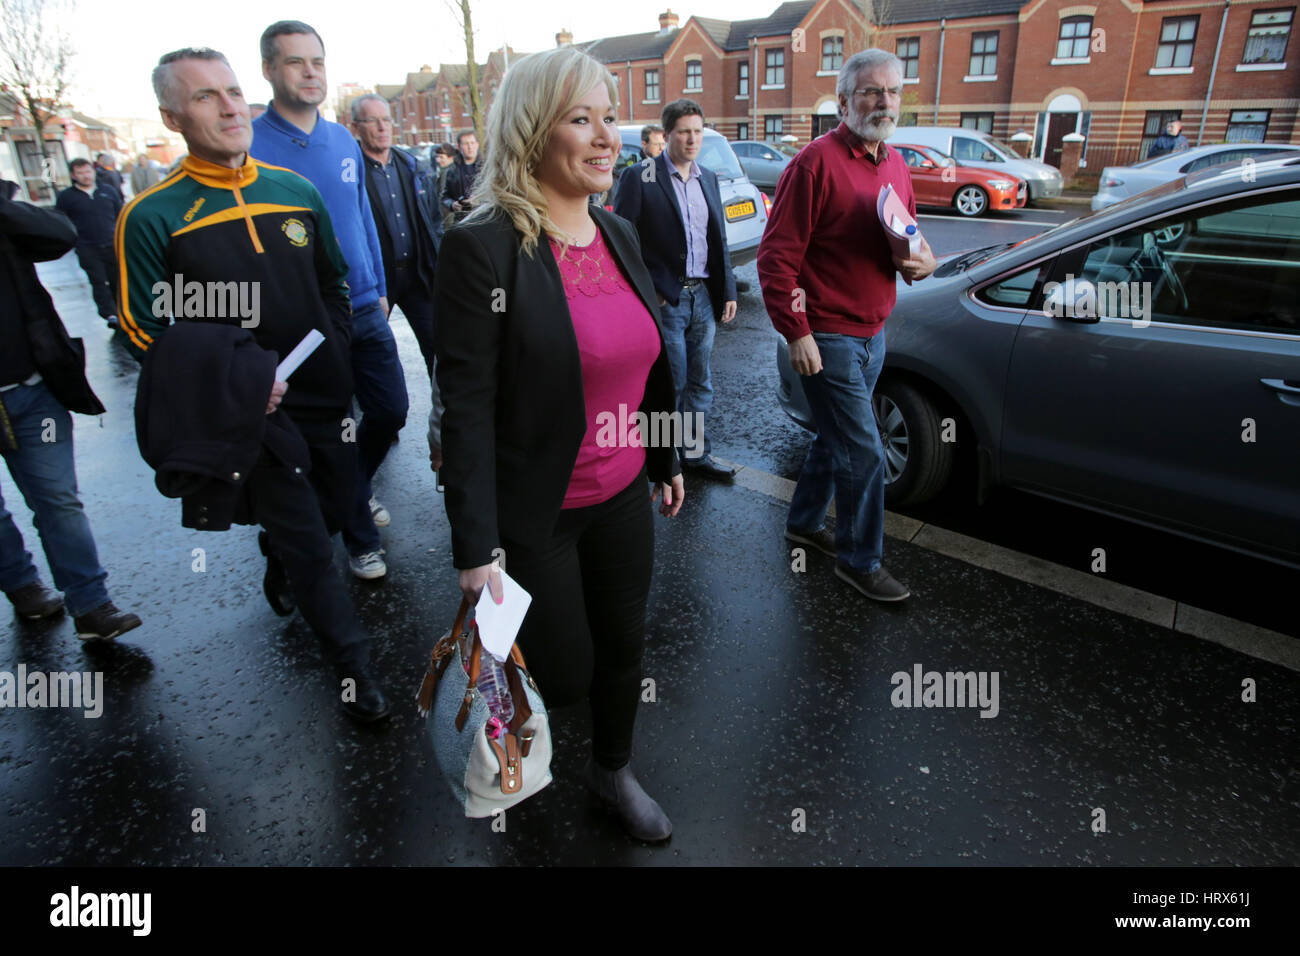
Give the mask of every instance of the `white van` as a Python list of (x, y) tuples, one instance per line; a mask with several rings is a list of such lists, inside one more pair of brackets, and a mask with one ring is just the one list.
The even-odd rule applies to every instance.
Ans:
[(988, 134), (974, 129), (931, 126), (898, 127), (889, 140), (900, 143), (912, 143), (933, 148), (954, 158), (959, 165), (1005, 171), (1027, 182), (1030, 201), (1055, 198), (1062, 193), (1063, 179), (1057, 168), (1036, 160), (1022, 158), (1009, 146), (1000, 142)]

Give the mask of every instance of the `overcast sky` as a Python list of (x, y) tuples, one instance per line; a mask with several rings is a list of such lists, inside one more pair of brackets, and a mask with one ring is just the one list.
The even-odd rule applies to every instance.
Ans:
[[(423, 0), (417, 3), (368, 3), (316, 0), (308, 5), (269, 0), (220, 0), (216, 3), (191, 4), (181, 0), (80, 0), (72, 32), (74, 45), (72, 102), (75, 108), (91, 115), (157, 117), (156, 105), (150, 85), (151, 71), (160, 54), (185, 46), (212, 46), (228, 56), (250, 102), (267, 101), (270, 88), (261, 75), (258, 41), (263, 28), (280, 19), (304, 19), (319, 31), (325, 43), (331, 103), (340, 83), (399, 83), (424, 63), (465, 62), (463, 36), (446, 0)], [(658, 30), (658, 15), (671, 5), (683, 24), (690, 15), (736, 20), (765, 16), (777, 8), (781, 0), (700, 0), (700, 8), (687, 9), (669, 1), (625, 0), (597, 4), (586, 0), (472, 0), (477, 61), (484, 62), (489, 51), (507, 42), (517, 51), (534, 52), (555, 46), (554, 34), (567, 27), (578, 41)], [(358, 11), (380, 11), (382, 16), (369, 16)]]

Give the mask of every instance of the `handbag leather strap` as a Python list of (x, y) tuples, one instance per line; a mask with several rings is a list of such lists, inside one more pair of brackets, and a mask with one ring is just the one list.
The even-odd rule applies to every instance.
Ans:
[(450, 632), (438, 641), (432, 650), (429, 664), (417, 695), (417, 702), (421, 716), (426, 717), (432, 706), (437, 683), (444, 673), (462, 633), (470, 605), (467, 599), (463, 597)]

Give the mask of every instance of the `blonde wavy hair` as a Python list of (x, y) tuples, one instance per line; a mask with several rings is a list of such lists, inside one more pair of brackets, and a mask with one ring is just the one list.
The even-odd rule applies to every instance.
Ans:
[(550, 218), (548, 205), (534, 174), (558, 121), (579, 103), (581, 96), (598, 83), (604, 82), (615, 111), (618, 106), (617, 84), (605, 65), (576, 49), (564, 47), (526, 56), (511, 66), (507, 72), (488, 116), (484, 147), (486, 168), (477, 178), (470, 200), (476, 208), (467, 219), (483, 218), (498, 210), (508, 216), (523, 237), (522, 251), (532, 257), (543, 232), (566, 244), (568, 238)]

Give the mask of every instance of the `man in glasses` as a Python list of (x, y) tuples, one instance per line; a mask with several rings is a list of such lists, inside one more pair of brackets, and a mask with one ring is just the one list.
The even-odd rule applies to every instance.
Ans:
[[(784, 169), (758, 257), (758, 271), (767, 310), (776, 329), (787, 339), (792, 367), (800, 374), (818, 432), (805, 460), (787, 519), (786, 538), (836, 556), (836, 575), (874, 601), (904, 601), (911, 593), (882, 565), (885, 470), (883, 452), (872, 408), (872, 395), (885, 355), (884, 324), (895, 303), (896, 274), (915, 281), (929, 275), (937, 265), (928, 243), (906, 260), (894, 257), (876, 213), (877, 195), (889, 184), (915, 215), (915, 202), (906, 161), (885, 143), (899, 120), (903, 66), (894, 53), (874, 48), (854, 55), (844, 62), (836, 84), (842, 123), (830, 134), (814, 140)], [(833, 532), (823, 527), (833, 494), (838, 519)]]

